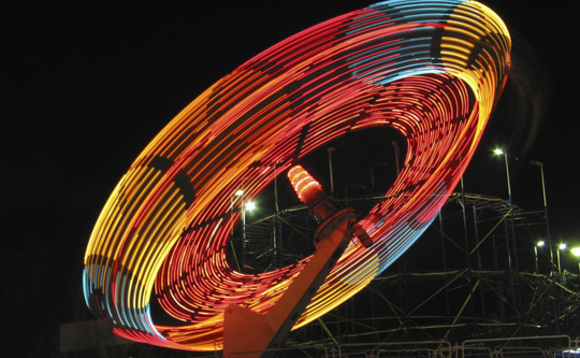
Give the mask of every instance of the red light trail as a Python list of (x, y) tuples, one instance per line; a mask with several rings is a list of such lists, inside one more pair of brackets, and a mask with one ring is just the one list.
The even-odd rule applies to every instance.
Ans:
[[(352, 241), (293, 328), (307, 324), (353, 296), (396, 259), (422, 234), (458, 183), (479, 142), (491, 112), (503, 89), (510, 63), (510, 36), (499, 16), (477, 1), (387, 1), (339, 16), (305, 30), (265, 50), (214, 84), (187, 106), (150, 142), (119, 182), (104, 207), (93, 230), (85, 255), (84, 288), (87, 306), (111, 325), (116, 334), (136, 341), (178, 349), (209, 350), (222, 349), (224, 309), (233, 303), (262, 314), (269, 310), (309, 260), (261, 274), (244, 274), (229, 266), (225, 252), (233, 227), (239, 221), (243, 204), (256, 196), (282, 171), (286, 171), (306, 155), (352, 131), (387, 126), (397, 129), (407, 138), (408, 151), (401, 173), (381, 201), (359, 223), (375, 244), (366, 248), (357, 239)], [(306, 196), (315, 193), (304, 187)]]

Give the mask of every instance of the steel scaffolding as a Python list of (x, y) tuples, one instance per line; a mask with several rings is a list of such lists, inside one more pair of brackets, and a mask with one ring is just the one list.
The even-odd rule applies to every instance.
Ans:
[[(403, 256), (362, 291), (344, 304), (307, 326), (290, 333), (285, 348), (277, 352), (280, 357), (493, 357), (574, 357), (580, 334), (580, 274), (564, 270), (558, 270), (550, 248), (536, 246), (538, 240), (546, 238), (548, 229), (546, 213), (542, 210), (528, 212), (499, 198), (459, 192), (452, 195), (430, 228)], [(261, 272), (292, 264), (314, 251), (311, 239), (316, 223), (307, 215), (302, 205), (263, 215), (248, 214), (246, 228), (238, 227), (233, 230), (229, 258), (233, 267), (240, 263), (248, 273)], [(206, 354), (176, 351), (119, 340), (98, 320), (94, 322), (79, 322), (61, 326), (61, 356), (69, 358), (137, 355), (147, 357), (220, 357), (222, 353)], [(370, 197), (343, 199), (342, 204), (363, 213), (383, 198)], [(240, 261), (242, 246), (246, 249), (246, 261)]]
[[(290, 346), (313, 345), (330, 345), (375, 342), (441, 340), (455, 342), (486, 337), (512, 337), (566, 334), (575, 337), (580, 335), (580, 279), (577, 273), (557, 270), (549, 249), (537, 250), (536, 243), (548, 235), (546, 211), (526, 211), (500, 198), (458, 192), (451, 196), (428, 231), (411, 249), (360, 293), (327, 315), (306, 327), (292, 333), (288, 342)], [(243, 263), (249, 271), (260, 272), (293, 263), (312, 252), (310, 236), (315, 227), (301, 206), (279, 211), (250, 222), (246, 230), (248, 262)], [(367, 210), (381, 198), (376, 196), (344, 200), (343, 205), (353, 207), (360, 212)], [(239, 240), (234, 238), (234, 249), (240, 246)]]

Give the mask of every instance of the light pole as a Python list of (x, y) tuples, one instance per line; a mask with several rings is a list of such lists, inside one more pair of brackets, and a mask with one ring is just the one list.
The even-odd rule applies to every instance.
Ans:
[(572, 254), (578, 258), (579, 274), (580, 272), (580, 247), (576, 247), (571, 249)]
[(245, 272), (245, 268), (247, 252), (247, 239), (246, 218), (246, 213), (247, 211), (251, 211), (255, 209), (255, 205), (253, 202), (249, 201), (242, 204), (242, 272)]
[(277, 181), (278, 171), (278, 165), (284, 162), (278, 161), (274, 163), (275, 172), (274, 175), (274, 188), (275, 206), (274, 225), (272, 233), (273, 259), (275, 268), (280, 268), (279, 261), (280, 261), (279, 256), (279, 245), (280, 247), (279, 241), (283, 237), (278, 235), (279, 221), (279, 214), (278, 187)]
[(400, 162), (399, 164), (400, 158), (400, 149), (398, 141), (397, 142), (396, 140), (391, 142), (391, 145), (393, 145), (395, 153), (395, 157), (396, 171), (397, 176), (399, 175), (400, 171)]
[(534, 246), (535, 256), (535, 263), (536, 273), (539, 273), (539, 263), (538, 252), (538, 248), (541, 247), (545, 246), (545, 242), (543, 241), (538, 241), (535, 247)]
[(558, 246), (557, 255), (558, 273), (562, 274), (562, 268), (561, 255), (561, 251), (565, 250), (567, 247), (568, 246), (564, 243), (562, 243)]
[[(230, 196), (230, 219), (233, 219), (234, 211), (234, 207), (235, 201), (239, 198), (244, 194), (244, 190), (238, 189), (240, 190), (235, 191), (233, 195)], [(233, 241), (234, 235), (234, 226), (232, 223), (231, 233), (230, 244), (233, 255), (238, 271), (242, 272), (241, 271), (241, 268), (237, 257), (236, 252)]]
[(542, 189), (543, 201), (544, 207), (547, 207), (547, 200), (545, 186), (545, 180), (543, 167), (543, 163), (538, 161), (533, 160), (529, 162), (532, 165), (537, 166), (540, 168), (541, 178)]
[[(244, 191), (240, 189), (236, 191), (235, 191), (233, 195), (230, 196), (230, 217), (233, 217), (234, 211), (234, 205), (237, 199), (241, 197), (244, 193)], [(233, 238), (234, 232), (234, 228), (232, 225), (232, 231), (231, 233)]]
[(332, 152), (336, 150), (335, 149), (334, 147), (331, 147), (327, 149), (328, 153), (329, 171), (330, 175), (330, 189), (331, 193), (334, 193), (333, 171), (332, 162)]
[(511, 187), (510, 180), (509, 167), (508, 163), (507, 154), (503, 149), (498, 148), (494, 150), (494, 154), (498, 155), (502, 155), (504, 156), (506, 172), (507, 181), (508, 195), (510, 205), (510, 209), (512, 205), (512, 200)]
[(508, 195), (510, 214), (510, 222), (512, 236), (514, 256), (516, 271), (519, 271), (519, 268), (517, 251), (514, 222), (513, 205), (510, 178), (509, 167), (508, 163), (507, 154), (503, 149), (499, 148), (494, 150), (494, 155), (503, 155), (505, 163), (506, 175), (507, 181)]
[(543, 162), (533, 160), (529, 162), (531, 165), (538, 166), (540, 169), (542, 189), (543, 202), (544, 214), (546, 225), (547, 236), (548, 244), (550, 248), (550, 256), (552, 267), (553, 269), (553, 250), (551, 242), (551, 235), (548, 214), (547, 198), (546, 191), (544, 171)]

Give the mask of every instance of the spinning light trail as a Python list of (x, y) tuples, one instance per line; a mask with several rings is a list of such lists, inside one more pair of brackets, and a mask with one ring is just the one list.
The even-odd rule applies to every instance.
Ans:
[[(354, 238), (296, 324), (298, 328), (319, 317), (357, 293), (407, 249), (421, 235), (458, 182), (476, 148), (493, 107), (502, 91), (509, 65), (510, 37), (501, 19), (485, 6), (473, 1), (404, 1), (387, 1), (331, 19), (303, 31), (262, 52), (210, 87), (177, 115), (140, 154), (118, 184), (103, 209), (91, 235), (85, 256), (84, 285), (87, 306), (111, 325), (116, 334), (137, 341), (174, 348), (196, 350), (221, 349), (223, 334), (223, 313), (228, 304), (237, 304), (259, 313), (267, 312), (309, 260), (258, 275), (244, 274), (227, 265), (226, 246), (240, 215), (241, 204), (257, 196), (275, 177), (309, 153), (352, 131), (383, 126), (395, 127), (406, 137), (408, 150), (402, 171), (382, 201), (359, 222), (375, 243), (368, 249)], [(242, 198), (234, 195), (241, 188)]]

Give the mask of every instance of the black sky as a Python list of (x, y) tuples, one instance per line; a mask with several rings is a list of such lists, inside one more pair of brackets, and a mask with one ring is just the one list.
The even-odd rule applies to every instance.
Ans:
[[(49, 345), (59, 324), (87, 315), (79, 296), (83, 254), (93, 223), (112, 189), (133, 160), (155, 134), (180, 110), (210, 85), (262, 50), (307, 27), (334, 16), (366, 6), (370, 2), (352, 1), (317, 2), (300, 0), (283, 3), (272, 1), (184, 1), (134, 2), (20, 1), (0, 6), (1, 121), (0, 142), (2, 148), (1, 195), (3, 212), (2, 273), (5, 295), (14, 305), (4, 307), (6, 319), (16, 322), (15, 328), (23, 351), (38, 344), (39, 339)], [(494, 1), (485, 2), (502, 17), (519, 41), (530, 46), (532, 52), (520, 50), (518, 79), (508, 87), (466, 177), (466, 191), (506, 196), (504, 166), (489, 154), (493, 146), (508, 144), (515, 202), (530, 210), (541, 208), (539, 172), (527, 164), (531, 159), (544, 162), (553, 238), (580, 244), (578, 177), (580, 173), (577, 126), (579, 93), (577, 1)], [(518, 97), (515, 88), (528, 89), (531, 97)]]

